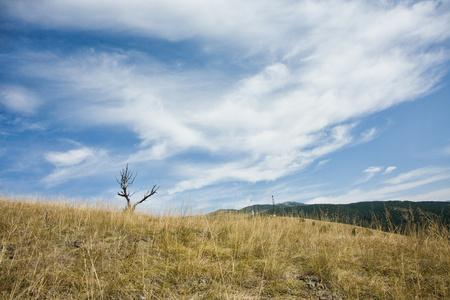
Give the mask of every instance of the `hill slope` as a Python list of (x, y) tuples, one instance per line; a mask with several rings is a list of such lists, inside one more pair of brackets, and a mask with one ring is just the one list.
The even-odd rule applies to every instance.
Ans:
[(0, 198), (0, 299), (49, 298), (56, 299), (299, 299), (354, 299), (358, 298), (391, 299), (448, 299), (450, 295), (449, 287), (450, 251), (448, 244), (448, 231), (422, 232), (413, 237), (382, 232), (343, 224), (284, 217), (251, 217), (241, 214), (225, 214), (213, 216), (173, 217), (156, 217), (65, 205), (54, 205), (42, 203), (24, 203)]

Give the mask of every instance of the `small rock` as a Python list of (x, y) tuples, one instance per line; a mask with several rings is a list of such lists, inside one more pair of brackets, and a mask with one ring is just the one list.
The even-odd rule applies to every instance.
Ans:
[(74, 247), (75, 248), (80, 248), (83, 242), (82, 241), (74, 240), (76, 241), (72, 241), (70, 244), (70, 246)]

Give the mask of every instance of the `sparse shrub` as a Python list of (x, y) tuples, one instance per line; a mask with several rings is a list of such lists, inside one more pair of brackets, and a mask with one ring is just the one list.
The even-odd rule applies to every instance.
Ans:
[(327, 226), (323, 225), (322, 225), (319, 230), (320, 233), (326, 233), (327, 231)]
[(373, 236), (374, 234), (373, 230), (369, 229), (365, 229), (364, 234), (367, 236)]
[(314, 258), (312, 262), (315, 272), (319, 277), (319, 279), (324, 280), (329, 280), (330, 278), (332, 267), (330, 264), (330, 260), (328, 256), (322, 250), (321, 252), (317, 254)]
[(355, 226), (352, 230), (352, 235), (355, 236), (356, 236), (356, 232), (357, 234)]

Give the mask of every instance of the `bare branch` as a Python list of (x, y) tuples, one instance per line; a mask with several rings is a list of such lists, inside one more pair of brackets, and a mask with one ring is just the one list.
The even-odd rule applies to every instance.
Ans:
[(139, 201), (134, 204), (131, 209), (132, 212), (134, 212), (136, 206), (141, 203), (147, 200), (148, 198), (157, 193), (157, 189), (158, 190), (160, 186), (156, 187), (156, 185), (154, 185), (151, 191), (149, 190), (145, 193), (143, 199)]

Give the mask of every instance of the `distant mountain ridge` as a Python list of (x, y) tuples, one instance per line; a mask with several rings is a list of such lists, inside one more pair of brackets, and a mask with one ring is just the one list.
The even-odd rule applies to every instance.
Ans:
[[(333, 221), (389, 231), (403, 232), (438, 224), (450, 229), (450, 201), (437, 202), (429, 201), (416, 202), (408, 201), (393, 200), (391, 201), (379, 201), (363, 202), (347, 204), (314, 204), (310, 205), (297, 202), (286, 202), (276, 204), (275, 213), (278, 216), (288, 216), (321, 220)], [(272, 204), (254, 204), (253, 208), (256, 215), (274, 215), (274, 208)], [(222, 210), (222, 212), (251, 213), (252, 205), (238, 210)]]
[[(274, 210), (273, 204), (254, 204), (253, 207), (255, 213), (262, 214), (273, 214), (273, 208)], [(289, 209), (300, 206), (304, 206), (306, 204), (298, 202), (288, 201), (289, 202), (277, 203), (276, 202), (275, 208), (277, 212), (280, 211), (284, 211), (287, 209)], [(240, 212), (251, 212), (252, 206), (248, 206), (236, 211)]]

